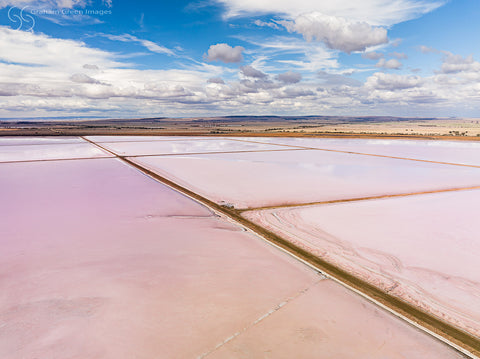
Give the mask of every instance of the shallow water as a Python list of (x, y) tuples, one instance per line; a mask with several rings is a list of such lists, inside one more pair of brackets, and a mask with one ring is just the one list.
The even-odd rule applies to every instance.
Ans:
[(251, 137), (249, 138), (237, 138), (250, 141), (270, 143), (335, 150), (356, 152), (388, 156), (401, 157), (431, 161), (447, 162), (460, 164), (480, 166), (480, 141), (460, 141), (420, 140), (378, 139), (342, 139), (320, 138), (265, 138)]
[(100, 143), (121, 142), (140, 142), (163, 141), (175, 141), (198, 140), (202, 140), (200, 141), (222, 138), (220, 137), (216, 137), (194, 136), (86, 136), (86, 138), (92, 141)]
[[(27, 358), (194, 358), (210, 352), (221, 356), (221, 350), (227, 350), (227, 357), (239, 356), (238, 346), (250, 353), (249, 358), (264, 357), (258, 350), (271, 348), (281, 357), (303, 353), (309, 348), (327, 353), (333, 357), (404, 358), (459, 358), (458, 353), (341, 287), (242, 229), (215, 215), (205, 207), (155, 181), (116, 159), (107, 159), (0, 164), (0, 275), (0, 324), (0, 357), (12, 359)], [(216, 346), (233, 337), (228, 343), (216, 351)]]
[(66, 159), (87, 158), (112, 157), (112, 155), (98, 148), (94, 145), (86, 142), (81, 142), (77, 143), (47, 144), (39, 144), (10, 145), (0, 146), (0, 162), (30, 161)]
[(255, 207), (324, 201), (445, 189), (480, 185), (480, 168), (473, 168), (396, 159), (311, 150), (294, 151), (214, 154), (175, 156), (143, 157), (132, 158), (134, 161), (218, 203), (229, 202), (240, 208)]
[(237, 151), (262, 151), (269, 150), (290, 149), (284, 146), (243, 142), (225, 139), (201, 139), (191, 140), (174, 140), (152, 141), (130, 142), (120, 142), (102, 143), (101, 145), (117, 154), (127, 156), (150, 155), (172, 154), (193, 153), (224, 152)]
[(18, 137), (0, 137), (0, 146), (17, 145), (30, 145), (57, 144), (80, 143), (82, 143), (85, 141), (78, 137), (22, 137)]

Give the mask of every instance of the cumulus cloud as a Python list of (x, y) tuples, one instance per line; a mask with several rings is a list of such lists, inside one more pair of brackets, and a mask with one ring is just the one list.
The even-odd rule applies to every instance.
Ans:
[[(27, 63), (32, 65), (51, 66), (66, 70), (72, 68), (76, 69), (70, 73), (77, 71), (81, 67), (77, 64), (93, 63), (100, 64), (110, 67), (118, 66), (121, 63), (116, 62), (112, 54), (104, 51), (88, 47), (85, 43), (78, 41), (60, 39), (52, 38), (42, 34), (34, 34), (30, 32), (13, 30), (6, 27), (0, 26), (0, 48), (9, 50), (0, 52), (0, 60), (9, 63), (23, 64)], [(72, 54), (75, 54), (75, 61), (72, 61)]]
[[(274, 78), (266, 74), (277, 69), (266, 59), (256, 61), (242, 68), (239, 80), (232, 80), (233, 71), (225, 66), (208, 63), (190, 63), (189, 67), (174, 68), (167, 70), (139, 69), (128, 63), (120, 62), (118, 54), (93, 48), (80, 41), (64, 40), (40, 34), (12, 30), (0, 25), (0, 48), (10, 49), (0, 54), (0, 117), (31, 116), (76, 116), (85, 114), (103, 116), (191, 116), (220, 115), (227, 112), (244, 113), (275, 113), (279, 114), (320, 113), (351, 114), (352, 108), (359, 114), (386, 113), (401, 114), (424, 111), (426, 115), (457, 113), (461, 117), (480, 108), (480, 64), (471, 57), (463, 57), (445, 52), (443, 62), (436, 73), (426, 77), (388, 74), (378, 72), (369, 77), (364, 84), (350, 77), (334, 63), (322, 62), (322, 69), (329, 68), (328, 72), (315, 67), (304, 73), (317, 73), (315, 78), (308, 77), (305, 81), (295, 82), (298, 75), (292, 71), (281, 73)], [(261, 47), (263, 53), (270, 51), (289, 51), (296, 54), (303, 53), (303, 46), (309, 47), (303, 40), (295, 39), (296, 43), (270, 38), (270, 45)], [(292, 68), (290, 63), (285, 65), (285, 70)], [(224, 84), (222, 78), (229, 78), (228, 82)], [(73, 62), (71, 54), (76, 54)]]
[(350, 78), (341, 74), (336, 74), (328, 73), (324, 71), (318, 71), (317, 73), (317, 77), (321, 80), (322, 84), (322, 86), (341, 86), (343, 85), (355, 87), (361, 86), (362, 84), (361, 82), (352, 78)]
[(418, 48), (420, 52), (425, 53), (423, 54), (430, 53), (436, 53), (439, 51), (434, 48), (423, 45), (420, 45)]
[(237, 63), (242, 61), (243, 57), (242, 53), (245, 49), (243, 47), (239, 46), (232, 47), (225, 43), (218, 43), (220, 44), (211, 45), (208, 50), (207, 57), (208, 61), (220, 61), (226, 63)]
[(399, 61), (395, 59), (386, 60), (383, 58), (381, 58), (375, 66), (380, 68), (389, 69), (399, 69), (402, 67), (402, 63)]
[(247, 77), (256, 78), (262, 79), (267, 77), (267, 75), (259, 70), (258, 70), (253, 67), (249, 65), (244, 66), (240, 67), (240, 70), (243, 75)]
[(218, 84), (225, 84), (224, 80), (222, 78), (218, 77), (212, 77), (214, 78), (210, 78), (206, 81), (209, 83)]
[(300, 82), (302, 78), (302, 76), (301, 74), (296, 72), (289, 71), (281, 74), (278, 74), (276, 77), (277, 80), (286, 84), (294, 84)]
[(394, 52), (390, 54), (392, 56), (398, 59), (408, 59), (408, 55), (404, 54), (406, 53), (396, 52)]
[(387, 29), (372, 26), (365, 22), (351, 21), (341, 17), (327, 15), (317, 12), (311, 12), (299, 16), (293, 21), (286, 21), (280, 22), (291, 32), (296, 32), (302, 34), (307, 41), (317, 40), (325, 43), (327, 47), (349, 53), (356, 51), (363, 51), (368, 47), (384, 44), (388, 42)]
[(270, 90), (278, 88), (282, 86), (268, 79), (254, 79), (248, 78), (240, 81), (240, 85), (241, 85), (240, 89), (242, 92), (251, 93), (258, 93), (260, 89), (261, 90)]
[(83, 67), (84, 69), (93, 70), (99, 70), (99, 67), (97, 65), (89, 64), (84, 64)]
[(100, 84), (100, 81), (96, 80), (93, 78), (85, 74), (81, 73), (76, 73), (78, 74), (73, 74), (70, 78), (71, 81), (78, 83), (99, 84)]
[(379, 52), (370, 51), (372, 52), (367, 52), (362, 54), (362, 57), (367, 59), (374, 60), (378, 60), (384, 56), (382, 53), (377, 53)]
[[(186, 89), (185, 83), (194, 88), (200, 88), (218, 69), (213, 65), (195, 70), (140, 70), (128, 68), (128, 64), (116, 62), (117, 54), (87, 47), (83, 42), (53, 38), (46, 35), (14, 30), (0, 26), (0, 48), (8, 48), (9, 51), (0, 53), (0, 86), (2, 95), (7, 95), (7, 89), (22, 97), (51, 98), (56, 97), (60, 98), (109, 99), (117, 98), (162, 100), (167, 99), (175, 101), (196, 100), (202, 94)], [(94, 78), (84, 73), (85, 70), (95, 70), (102, 69)], [(76, 54), (73, 62), (71, 54)], [(96, 104), (100, 109), (105, 106)]]
[(289, 98), (296, 99), (300, 97), (315, 96), (316, 94), (315, 92), (310, 89), (306, 88), (296, 87), (288, 87), (279, 93), (279, 97), (282, 98)]
[(472, 54), (464, 58), (460, 55), (455, 55), (451, 53), (446, 52), (441, 68), (440, 73), (447, 74), (454, 74), (464, 72), (480, 72), (480, 63), (474, 60)]
[(365, 86), (369, 88), (392, 91), (398, 90), (402, 90), (417, 87), (422, 84), (422, 79), (417, 76), (411, 76), (403, 75), (389, 74), (378, 72), (369, 77), (366, 82)]

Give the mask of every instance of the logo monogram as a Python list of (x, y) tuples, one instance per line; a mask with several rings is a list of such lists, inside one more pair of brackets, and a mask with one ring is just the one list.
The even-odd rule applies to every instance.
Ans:
[(30, 14), (25, 12), (25, 9), (29, 6), (26, 6), (21, 9), (15, 7), (11, 7), (8, 11), (8, 16), (9, 20), (18, 25), (15, 30), (19, 30), (32, 31), (35, 25), (35, 20)]

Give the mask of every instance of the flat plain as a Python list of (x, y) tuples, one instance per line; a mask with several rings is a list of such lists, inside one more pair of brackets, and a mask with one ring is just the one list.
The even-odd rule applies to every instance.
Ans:
[[(313, 253), (330, 252), (335, 264), (349, 268), (360, 277), (376, 268), (399, 289), (424, 296), (412, 298), (433, 309), (432, 313), (456, 325), (456, 319), (469, 318), (467, 330), (476, 335), (478, 326), (476, 265), (473, 256), (478, 247), (470, 225), (476, 212), (475, 190), (460, 191), (327, 205), (303, 206), (306, 202), (355, 196), (376, 195), (480, 185), (478, 168), (291, 148), (279, 143), (249, 143), (233, 139), (163, 138), (87, 138), (101, 147), (80, 138), (64, 139), (57, 137), (52, 142), (47, 138), (1, 138), (0, 151), (6, 157), (0, 165), (1, 216), (0, 295), (0, 356), (9, 358), (42, 357), (150, 358), (160, 355), (165, 358), (244, 357), (254, 358), (329, 357), (356, 358), (462, 358), (460, 353), (273, 246), (243, 226), (146, 175), (123, 160), (124, 156), (152, 171), (190, 188), (221, 204), (233, 202), (236, 208), (298, 202), (300, 207), (262, 209), (246, 212), (242, 215), (282, 234), (289, 241), (302, 241)], [(465, 214), (459, 222), (450, 217), (460, 211)], [(339, 241), (335, 242), (318, 235), (327, 232)], [(215, 182), (205, 190), (210, 175)], [(443, 306), (433, 306), (440, 297)]]
[(480, 295), (480, 265), (477, 258), (480, 248), (477, 234), (479, 230), (476, 218), (480, 210), (480, 190), (450, 192), (406, 197), (290, 208), (282, 208), (244, 213), (247, 218), (304, 247), (318, 256), (345, 269), (390, 293), (440, 317), (480, 337), (480, 307), (478, 303)]
[(164, 152), (158, 151), (157, 156), (133, 157), (133, 161), (177, 183), (218, 203), (229, 203), (239, 209), (289, 205), (301, 203), (310, 203), (406, 193), (441, 190), (480, 185), (480, 168), (447, 165), (434, 163), (411, 161), (374, 156), (363, 156), (355, 154), (315, 150), (304, 150), (293, 148), (289, 151), (269, 151), (241, 153), (188, 154), (169, 156)]

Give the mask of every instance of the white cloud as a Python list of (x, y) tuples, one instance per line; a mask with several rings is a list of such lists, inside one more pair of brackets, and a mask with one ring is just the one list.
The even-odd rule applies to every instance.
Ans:
[(396, 39), (391, 40), (389, 44), (390, 45), (394, 47), (396, 47), (400, 46), (403, 41), (404, 40), (400, 38), (396, 38)]
[(99, 67), (96, 65), (88, 64), (84, 64), (83, 67), (84, 69), (91, 70), (99, 70)]
[(375, 66), (380, 68), (391, 69), (399, 69), (402, 67), (402, 63), (396, 59), (392, 59), (386, 60), (383, 58), (381, 58)]
[(379, 27), (374, 27), (365, 22), (361, 22), (351, 21), (341, 17), (327, 15), (317, 12), (311, 12), (299, 16), (293, 21), (286, 21), (280, 22), (291, 32), (296, 32), (302, 34), (307, 41), (317, 40), (325, 43), (327, 47), (349, 53), (355, 51), (363, 51), (368, 47), (384, 44), (388, 42), (387, 32), (386, 29)]
[(425, 53), (423, 54), (430, 53), (438, 53), (439, 51), (431, 47), (426, 46), (424, 45), (420, 45), (418, 48), (420, 52)]
[(294, 1), (288, 0), (215, 0), (225, 6), (227, 10), (226, 17), (249, 16), (263, 14), (277, 14), (282, 15), (286, 19), (294, 19), (302, 14), (314, 12), (322, 13), (326, 15), (345, 18), (355, 21), (366, 22), (373, 25), (389, 26), (401, 22), (418, 17), (433, 10), (447, 2), (443, 0), (365, 0), (356, 2), (349, 0), (323, 1), (313, 0), (298, 0)]
[(277, 80), (282, 82), (286, 84), (294, 84), (300, 82), (302, 78), (302, 76), (301, 74), (296, 72), (289, 71), (281, 74), (278, 74), (276, 77)]
[(278, 30), (281, 28), (275, 23), (273, 22), (265, 22), (257, 19), (257, 20), (254, 21), (254, 24), (260, 27), (268, 27)]
[[(0, 53), (0, 117), (33, 116), (78, 116), (85, 115), (115, 117), (192, 116), (221, 115), (226, 113), (289, 114), (321, 113), (352, 115), (352, 107), (356, 114), (390, 113), (397, 115), (422, 111), (429, 116), (454, 112), (461, 117), (470, 108), (473, 114), (480, 106), (480, 64), (472, 58), (445, 53), (444, 63), (437, 73), (428, 77), (400, 75), (378, 72), (369, 77), (364, 84), (347, 75), (349, 71), (337, 65), (330, 52), (323, 49), (317, 63), (309, 62), (315, 73), (302, 73), (303, 67), (296, 68), (295, 72), (288, 68), (292, 63), (285, 63), (287, 68), (280, 70), (271, 64), (270, 56), (286, 54), (304, 54), (309, 45), (299, 39), (284, 41), (277, 37), (258, 45), (259, 53), (266, 54), (242, 69), (242, 73), (238, 76), (237, 70), (225, 66), (199, 62), (168, 70), (138, 70), (132, 63), (120, 62), (118, 54), (91, 48), (79, 41), (57, 39), (45, 35), (13, 30), (0, 26), (0, 48), (10, 50)], [(315, 58), (306, 57), (302, 66)], [(275, 77), (267, 74), (283, 72)], [(302, 74), (302, 82), (295, 82)], [(320, 64), (332, 67), (319, 68)]]
[(9, 50), (0, 52), (0, 60), (8, 63), (23, 64), (27, 63), (33, 65), (58, 67), (60, 69), (74, 69), (78, 72), (82, 67), (82, 65), (87, 63), (95, 65), (100, 63), (110, 67), (120, 65), (113, 58), (112, 54), (107, 52), (87, 47), (85, 43), (78, 41), (60, 39), (52, 38), (42, 34), (34, 34), (29, 32), (13, 30), (7, 27), (0, 26), (0, 48)]
[(369, 52), (363, 53), (362, 56), (364, 58), (372, 60), (377, 60), (383, 57), (384, 56), (383, 54), (378, 52), (371, 51)]
[(403, 75), (389, 74), (378, 72), (368, 78), (365, 85), (367, 88), (371, 88), (379, 90), (387, 90), (391, 91), (407, 89), (417, 87), (421, 85), (422, 81), (420, 77), (416, 76), (409, 76)]
[[(115, 61), (116, 54), (87, 47), (84, 43), (77, 41), (57, 39), (41, 34), (12, 30), (5, 27), (0, 27), (0, 48), (8, 48), (10, 51), (0, 52), (0, 92), (4, 95), (26, 96), (42, 98), (60, 97), (65, 98), (75, 97), (91, 99), (124, 97), (134, 99), (147, 98), (159, 100), (175, 97), (180, 101), (196, 98), (198, 91), (208, 79), (219, 72), (213, 65), (197, 70), (139, 70), (125, 68), (131, 64)], [(85, 74), (85, 70), (95, 71), (95, 77)]]
[(96, 80), (93, 78), (85, 74), (81, 73), (75, 73), (77, 74), (73, 74), (70, 78), (71, 81), (78, 83), (101, 84), (100, 83), (100, 81)]
[(278, 97), (281, 98), (285, 98), (298, 99), (304, 97), (311, 97), (315, 98), (316, 94), (317, 93), (311, 90), (311, 89), (299, 87), (287, 87), (280, 92)]
[[(253, 22), (259, 26), (268, 26), (275, 28), (280, 24), (284, 26), (291, 32), (296, 32), (301, 34), (309, 41), (316, 39), (326, 44), (329, 48), (350, 53), (354, 51), (363, 51), (370, 47), (373, 47), (388, 43), (386, 27), (415, 18), (432, 11), (444, 4), (448, 0), (366, 0), (359, 2), (353, 2), (349, 0), (323, 1), (313, 0), (298, 0), (293, 2), (289, 0), (214, 0), (224, 5), (226, 9), (225, 18), (235, 17), (265, 15), (275, 15), (276, 19), (272, 22), (257, 20)], [(399, 44), (394, 41), (390, 45), (395, 46)]]
[(175, 54), (172, 50), (148, 40), (138, 38), (132, 35), (128, 34), (119, 35), (105, 34), (100, 35), (103, 36), (113, 41), (130, 42), (135, 42), (140, 44), (152, 52), (162, 54), (166, 54), (171, 56), (175, 56)]
[(408, 55), (404, 54), (406, 53), (396, 52), (394, 52), (390, 54), (392, 56), (398, 59), (408, 59)]
[(254, 78), (266, 78), (267, 76), (266, 74), (260, 71), (249, 65), (244, 66), (240, 67), (241, 72), (244, 76)]
[(352, 87), (358, 87), (363, 84), (359, 81), (349, 77), (342, 74), (327, 73), (326, 71), (319, 71), (316, 76), (321, 80), (321, 84), (322, 88), (327, 87), (343, 86), (344, 85)]
[(223, 43), (218, 43), (220, 44), (211, 45), (208, 50), (207, 59), (210, 61), (221, 61), (225, 63), (237, 63), (243, 61), (242, 51), (244, 51), (244, 47), (238, 46), (232, 47), (227, 44)]
[[(297, 70), (303, 72), (309, 72), (313, 73), (321, 69), (332, 69), (340, 66), (336, 58), (337, 54), (334, 51), (326, 49), (319, 44), (310, 44), (298, 38), (283, 36), (268, 37), (267, 39), (258, 39), (239, 36), (239, 39), (259, 48), (254, 53), (262, 53), (264, 60), (261, 68), (268, 69), (269, 65), (272, 71), (289, 71), (293, 66)], [(294, 59), (285, 60), (285, 55), (294, 56)]]
[(446, 51), (441, 68), (440, 73), (447, 74), (455, 74), (465, 72), (480, 72), (480, 63), (474, 60), (472, 54), (464, 58), (460, 55), (455, 55)]
[(218, 84), (225, 84), (224, 80), (222, 78), (218, 77), (212, 77), (214, 78), (210, 78), (206, 81), (209, 83)]

